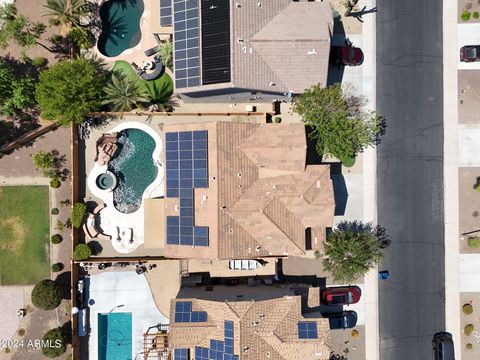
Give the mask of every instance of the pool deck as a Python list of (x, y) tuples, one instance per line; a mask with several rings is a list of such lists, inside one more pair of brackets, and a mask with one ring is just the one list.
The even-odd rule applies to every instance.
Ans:
[[(114, 57), (108, 57), (102, 54), (95, 45), (92, 50), (96, 55), (107, 63), (113, 63), (118, 60), (125, 60), (129, 62), (134, 62), (141, 66), (144, 60), (145, 61), (149, 59), (145, 56), (144, 51), (158, 45), (157, 41), (151, 30), (152, 26), (151, 22), (155, 17), (151, 16), (154, 6), (152, 5), (154, 0), (143, 0), (144, 6), (144, 11), (140, 21), (141, 39), (139, 43), (134, 47), (126, 50), (119, 55)], [(99, 5), (105, 1), (103, 0), (98, 0)], [(106, 0), (111, 1), (113, 0)]]
[(90, 311), (90, 326), (91, 330), (89, 340), (89, 360), (98, 360), (98, 314), (113, 312), (132, 313), (132, 358), (135, 359), (137, 355), (143, 351), (143, 334), (150, 326), (154, 326), (160, 323), (163, 324), (168, 324), (168, 318), (161, 313), (156, 306), (147, 280), (144, 275), (138, 275), (134, 272), (129, 271), (127, 272), (122, 271), (118, 272), (106, 272), (99, 274), (91, 275), (89, 287)]

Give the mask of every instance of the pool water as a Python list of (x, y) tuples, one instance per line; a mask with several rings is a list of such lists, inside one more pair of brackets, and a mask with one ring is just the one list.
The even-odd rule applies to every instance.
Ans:
[(132, 313), (108, 313), (106, 314), (98, 314), (98, 360), (132, 360)]
[(133, 213), (141, 206), (143, 193), (146, 189), (155, 179), (158, 173), (158, 169), (154, 162), (152, 155), (156, 145), (155, 141), (150, 135), (143, 131), (138, 129), (131, 128), (120, 131), (117, 142), (118, 148), (116, 155), (108, 164), (108, 170), (112, 172), (117, 178), (117, 185), (113, 192), (113, 200), (115, 208), (122, 213)]
[(100, 9), (100, 16), (102, 23), (102, 32), (99, 37), (97, 47), (102, 54), (108, 57), (114, 57), (119, 55), (124, 51), (137, 45), (141, 39), (140, 20), (144, 10), (144, 5), (143, 0), (111, 0), (104, 2)]

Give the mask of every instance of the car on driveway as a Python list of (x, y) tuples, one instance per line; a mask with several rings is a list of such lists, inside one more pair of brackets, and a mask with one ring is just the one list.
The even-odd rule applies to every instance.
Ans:
[(348, 305), (357, 303), (360, 299), (361, 295), (361, 289), (357, 286), (344, 286), (340, 287), (329, 287), (325, 289), (321, 292), (321, 303), (325, 305)]
[(349, 45), (344, 46), (331, 46), (330, 62), (335, 65), (357, 66), (363, 63), (364, 56), (363, 51), (359, 48)]
[(328, 318), (330, 327), (331, 330), (340, 329), (346, 329), (355, 327), (357, 322), (357, 313), (354, 311), (342, 311), (344, 312), (327, 314), (323, 315)]
[(460, 48), (460, 61), (465, 62), (471, 62), (480, 61), (480, 45), (467, 45)]

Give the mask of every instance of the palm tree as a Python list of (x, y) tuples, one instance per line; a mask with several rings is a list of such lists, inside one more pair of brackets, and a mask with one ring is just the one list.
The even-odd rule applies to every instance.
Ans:
[(72, 27), (80, 27), (81, 18), (87, 16), (89, 13), (89, 8), (87, 2), (84, 0), (47, 0), (45, 7), (48, 11), (45, 15), (50, 17), (50, 24), (53, 25), (60, 26), (60, 31), (61, 35), (67, 35)]
[(171, 41), (167, 39), (167, 41), (161, 44), (159, 49), (159, 53), (162, 60), (166, 67), (170, 69), (171, 70), (173, 70), (173, 46)]
[(114, 73), (112, 76), (110, 81), (104, 89), (106, 97), (102, 104), (110, 106), (111, 110), (121, 112), (130, 111), (139, 104), (148, 103), (150, 99), (146, 90), (140, 86), (138, 79), (133, 79), (120, 73)]

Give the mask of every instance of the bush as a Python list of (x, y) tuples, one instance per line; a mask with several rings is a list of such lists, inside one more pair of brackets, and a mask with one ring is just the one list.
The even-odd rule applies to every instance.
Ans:
[(35, 57), (32, 61), (32, 65), (36, 67), (37, 68), (41, 68), (45, 67), (48, 63), (48, 60), (44, 57)]
[(277, 116), (277, 117), (274, 118), (274, 122), (277, 123), (281, 123), (282, 122), (282, 118)]
[(461, 15), (461, 19), (464, 21), (469, 21), (471, 16), (471, 13), (469, 11), (465, 10), (464, 10)]
[(75, 228), (79, 228), (81, 227), (83, 222), (83, 218), (87, 208), (86, 204), (82, 203), (75, 203), (72, 210), (71, 222), (72, 224)]
[(23, 328), (21, 328), (17, 330), (18, 337), (19, 336), (24, 336), (25, 332), (25, 329)]
[(65, 225), (61, 220), (57, 219), (56, 225), (55, 228), (56, 230), (63, 231), (65, 227)]
[(343, 166), (348, 167), (352, 167), (355, 163), (356, 159), (355, 156), (351, 156), (353, 157), (346, 157), (342, 159), (341, 160)]
[(470, 343), (467, 343), (466, 345), (466, 349), (471, 350), (473, 347), (474, 346)]
[(61, 185), (61, 183), (58, 177), (56, 176), (54, 176), (50, 181), (50, 187), (54, 189), (56, 189), (60, 187)]
[(57, 208), (52, 208), (51, 210), (51, 214), (54, 215), (58, 215), (59, 213), (59, 209)]
[(480, 237), (469, 237), (468, 240), (468, 246), (472, 248), (479, 248), (480, 246)]
[(49, 279), (46, 279), (39, 282), (34, 288), (31, 295), (31, 299), (33, 304), (37, 307), (44, 310), (50, 310), (54, 309), (60, 305), (61, 299), (61, 291), (57, 283)]
[(78, 244), (75, 248), (73, 254), (73, 260), (78, 261), (80, 261), (88, 259), (92, 254), (91, 248), (88, 245), (84, 244)]
[(61, 235), (57, 234), (55, 234), (51, 236), (51, 241), (53, 244), (57, 244), (61, 243), (63, 239)]
[(473, 313), (473, 309), (472, 305), (467, 303), (462, 306), (462, 309), (463, 313), (468, 315)]
[(64, 268), (64, 267), (63, 263), (59, 262), (60, 263), (56, 263), (51, 266), (51, 270), (54, 272), (58, 272), (63, 270)]
[(62, 327), (59, 327), (54, 329), (50, 330), (43, 336), (42, 347), (42, 354), (48, 357), (53, 358), (57, 357), (61, 355), (66, 352), (67, 346), (67, 335)]
[(479, 19), (480, 15), (479, 12), (477, 12), (475, 11), (472, 16), (473, 16), (474, 19)]
[(464, 334), (467, 336), (471, 335), (471, 334), (474, 330), (474, 326), (471, 324), (467, 324), (464, 328)]

